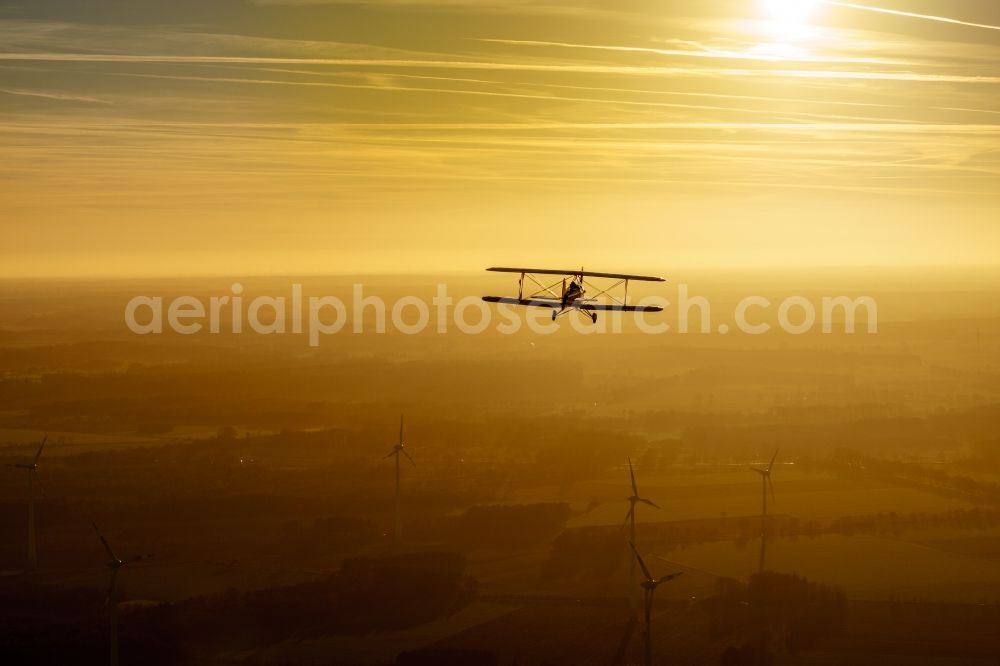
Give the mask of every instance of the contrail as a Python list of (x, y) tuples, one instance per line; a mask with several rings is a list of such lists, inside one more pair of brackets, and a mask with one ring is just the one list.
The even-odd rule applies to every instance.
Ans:
[(825, 4), (860, 10), (905, 17), (979, 28), (993, 30), (1000, 30), (1000, 26), (964, 21), (947, 17), (922, 14), (845, 2), (841, 2), (836, 0), (822, 0)]
[(71, 101), (104, 104), (112, 104), (109, 101), (92, 97), (57, 93), (53, 92), (18, 89), (13, 89), (1, 88), (0, 93), (9, 95), (33, 97), (63, 101)]
[(637, 53), (647, 53), (668, 56), (759, 61), (770, 62), (807, 62), (814, 63), (904, 65), (909, 63), (901, 61), (872, 58), (859, 58), (812, 56), (790, 57), (754, 53), (714, 50), (684, 50), (629, 46), (585, 44), (534, 40), (522, 40), (491, 38), (481, 38), (474, 40), (481, 42), (514, 45), (569, 48)]
[[(452, 82), (500, 85), (525, 85), (535, 87), (624, 93), (648, 95), (661, 95), (773, 102), (788, 102), (806, 104), (834, 105), (881, 108), (906, 108), (899, 105), (866, 102), (838, 101), (805, 98), (744, 95), (713, 93), (699, 93), (687, 91), (642, 89), (588, 86), (546, 83), (529, 83), (500, 80), (406, 74), (391, 72), (373, 74), (377, 76), (424, 80), (438, 80)], [(337, 72), (331, 73), (303, 70), (261, 67), (261, 71), (318, 76), (369, 76), (363, 72)], [(975, 112), (977, 109), (964, 109), (946, 108), (944, 110), (955, 110)], [(1000, 110), (987, 112), (1000, 114)], [(726, 109), (728, 107), (705, 107)]]

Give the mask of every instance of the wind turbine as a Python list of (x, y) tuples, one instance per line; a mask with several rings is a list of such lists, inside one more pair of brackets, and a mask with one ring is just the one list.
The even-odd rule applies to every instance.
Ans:
[(36, 531), (35, 522), (35, 502), (34, 491), (35, 477), (38, 467), (38, 463), (47, 439), (46, 435), (41, 443), (32, 462), (19, 464), (9, 464), (9, 466), (26, 470), (28, 479), (28, 512), (27, 535), (27, 557), (29, 565), (32, 570), (37, 569)]
[[(660, 507), (651, 501), (640, 496), (637, 487), (634, 471), (630, 457), (628, 457), (629, 468), (632, 491), (632, 495), (628, 497), (629, 507), (623, 525), (628, 524), (630, 528), (629, 542), (634, 543), (636, 539), (636, 505), (641, 502), (659, 509)], [(637, 594), (638, 584), (636, 578), (636, 562), (629, 557), (630, 565), (629, 571), (630, 579), (629, 609), (631, 618), (635, 618), (637, 611)]]
[(92, 522), (93, 528), (100, 540), (109, 558), (108, 565), (111, 575), (106, 602), (109, 607), (110, 623), (110, 666), (118, 666), (119, 661), (118, 656), (117, 609), (117, 578), (119, 570), (131, 563), (150, 557), (141, 555), (125, 560), (119, 558), (99, 530), (96, 524)]
[(400, 455), (405, 456), (415, 468), (415, 463), (413, 459), (405, 449), (403, 441), (403, 417), (401, 414), (399, 437), (399, 441), (384, 458), (395, 457), (395, 498), (394, 521), (394, 537), (397, 543), (401, 541), (400, 502)]
[(759, 564), (759, 571), (763, 573), (765, 564), (766, 538), (767, 492), (769, 486), (773, 501), (774, 497), (773, 481), (771, 479), (771, 474), (774, 463), (778, 454), (777, 448), (768, 465), (765, 469), (757, 467), (751, 466), (752, 470), (761, 476), (762, 488), (761, 536), (761, 540)]
[(641, 584), (644, 594), (645, 639), (644, 644), (646, 666), (653, 666), (652, 654), (651, 613), (654, 594), (658, 586), (682, 575), (683, 571), (666, 575), (658, 579), (654, 579), (632, 541), (629, 544), (646, 579)]

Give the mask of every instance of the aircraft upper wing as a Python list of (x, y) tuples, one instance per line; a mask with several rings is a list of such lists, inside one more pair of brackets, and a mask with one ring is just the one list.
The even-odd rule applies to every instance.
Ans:
[(662, 312), (663, 308), (659, 306), (618, 305), (608, 304), (582, 303), (579, 307), (584, 310), (601, 311), (636, 312)]
[(518, 273), (545, 274), (570, 276), (579, 275), (594, 277), (645, 281), (662, 282), (666, 280), (662, 277), (596, 272), (574, 270), (546, 269), (511, 267), (490, 267), (485, 270), (495, 272)]
[(485, 296), (481, 299), (486, 302), (539, 307), (545, 307), (557, 309), (561, 308), (561, 302), (555, 299), (549, 300), (537, 298), (529, 299), (521, 299), (509, 297)]

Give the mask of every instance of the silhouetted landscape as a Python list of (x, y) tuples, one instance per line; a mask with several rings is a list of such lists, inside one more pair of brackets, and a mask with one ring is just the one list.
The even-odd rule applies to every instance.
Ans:
[[(995, 663), (1000, 615), (1000, 316), (996, 292), (971, 287), (980, 276), (953, 274), (944, 294), (928, 288), (928, 275), (884, 275), (878, 334), (644, 335), (624, 324), (622, 334), (582, 335), (565, 326), (553, 334), (354, 334), (346, 329), (313, 349), (301, 335), (134, 335), (120, 323), (123, 305), (134, 293), (180, 294), (189, 286), (179, 281), (9, 281), (0, 285), (1, 453), (4, 463), (27, 463), (47, 436), (36, 474), (37, 571), (25, 562), (25, 480), (21, 469), (1, 467), (0, 652), (7, 664), (107, 663), (108, 573), (94, 522), (122, 561), (141, 554), (117, 575), (121, 663), (175, 664), (642, 664), (643, 622), (628, 620), (629, 551), (625, 517), (631, 459), (640, 494), (660, 507), (637, 504), (636, 548), (654, 576), (682, 572), (655, 592), (655, 662), (664, 664)], [(825, 280), (851, 281), (850, 275), (760, 278), (759, 293), (778, 298), (787, 290), (805, 294)], [(691, 278), (691, 289), (710, 298), (714, 311), (754, 286), (704, 276)], [(758, 570), (761, 480), (750, 466), (766, 466), (777, 450), (768, 497), (766, 568)], [(394, 461), (384, 458), (398, 440), (401, 413), (409, 461), (401, 460), (401, 539), (394, 538)], [(387, 301), (436, 279), (381, 277), (364, 282)], [(305, 279), (310, 289), (342, 294), (353, 279)], [(279, 293), (288, 279), (247, 280), (249, 293)], [(459, 296), (482, 289), (484, 278), (446, 279)]]

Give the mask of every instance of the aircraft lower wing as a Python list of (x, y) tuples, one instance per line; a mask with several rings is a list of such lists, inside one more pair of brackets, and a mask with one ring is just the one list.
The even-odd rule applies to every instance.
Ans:
[(629, 312), (662, 312), (664, 308), (657, 306), (645, 306), (623, 305), (585, 303), (580, 305), (580, 309), (592, 311), (606, 311)]
[[(562, 309), (562, 304), (559, 300), (538, 299), (522, 299), (507, 297), (485, 296), (482, 300), (493, 303), (504, 303), (504, 304)], [(657, 306), (642, 306), (607, 304), (592, 303), (584, 303), (576, 306), (583, 310), (594, 311), (641, 312), (661, 312), (664, 308)]]
[(533, 299), (522, 299), (507, 297), (485, 296), (481, 299), (487, 302), (526, 306), (543, 307), (557, 309), (561, 309), (562, 305), (559, 300)]

